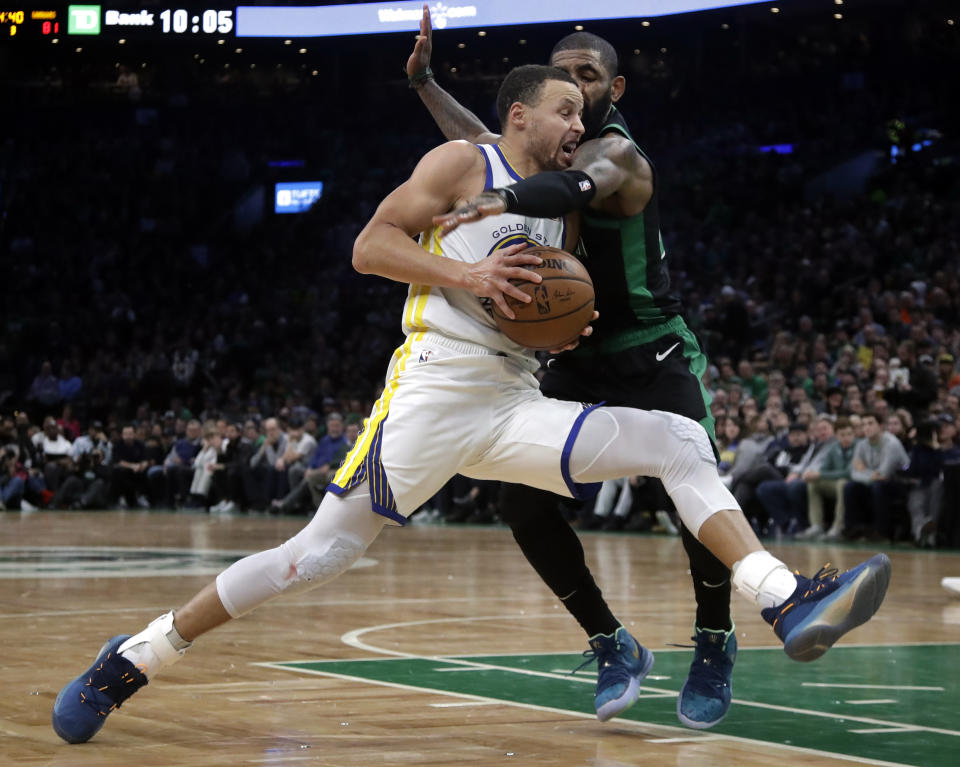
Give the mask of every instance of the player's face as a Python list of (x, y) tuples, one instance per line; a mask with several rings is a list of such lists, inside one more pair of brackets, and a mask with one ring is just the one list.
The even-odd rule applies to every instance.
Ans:
[(559, 51), (552, 57), (551, 64), (569, 73), (576, 82), (584, 100), (583, 121), (585, 128), (584, 140), (597, 137), (613, 102), (613, 75), (607, 72), (596, 52), (585, 49)]
[(537, 104), (529, 108), (529, 137), (528, 149), (542, 170), (560, 170), (570, 167), (577, 146), (584, 131), (581, 115), (583, 104), (582, 96), (574, 85), (560, 80), (547, 80), (542, 86)]

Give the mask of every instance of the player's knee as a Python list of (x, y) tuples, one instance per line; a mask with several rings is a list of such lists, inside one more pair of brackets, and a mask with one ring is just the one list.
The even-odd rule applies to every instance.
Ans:
[(351, 567), (362, 555), (365, 550), (363, 542), (356, 538), (349, 536), (336, 537), (323, 551), (311, 551), (302, 556), (295, 564), (298, 576), (303, 580), (308, 582), (317, 581), (325, 581), (337, 576)]
[(366, 545), (358, 536), (342, 531), (337, 531), (326, 535), (305, 537), (297, 536), (283, 545), (290, 564), (289, 578), (298, 584), (300, 588), (308, 588), (322, 584), (335, 578), (347, 570), (362, 556), (366, 549)]
[(675, 462), (681, 466), (690, 470), (695, 469), (701, 462), (716, 466), (716, 460), (707, 432), (701, 424), (688, 417), (662, 411), (650, 411), (663, 420), (670, 441), (674, 443), (676, 447)]

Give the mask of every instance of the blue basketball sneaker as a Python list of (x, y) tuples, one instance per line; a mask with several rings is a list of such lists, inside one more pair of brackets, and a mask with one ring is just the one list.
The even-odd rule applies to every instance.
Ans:
[(704, 729), (714, 726), (724, 718), (730, 706), (732, 697), (732, 672), (737, 653), (737, 643), (734, 627), (729, 631), (714, 631), (700, 628), (695, 625), (693, 640), (695, 644), (695, 655), (687, 678), (680, 692), (677, 705), (677, 715), (681, 722), (691, 728)]
[(654, 665), (654, 654), (641, 645), (622, 626), (610, 635), (597, 634), (589, 639), (591, 649), (582, 653), (587, 660), (576, 669), (574, 673), (596, 659), (598, 666), (598, 675), (595, 698), (596, 717), (601, 721), (606, 721), (630, 707), (639, 697), (640, 683)]
[(836, 568), (829, 568), (829, 563), (810, 579), (797, 575), (797, 589), (782, 605), (763, 609), (761, 613), (764, 619), (771, 624), (776, 634), (784, 643), (784, 649), (788, 656), (797, 661), (811, 661), (820, 657), (844, 634), (869, 620), (879, 608), (883, 600), (890, 580), (891, 564), (887, 555), (879, 553), (849, 571), (838, 575)]
[(108, 715), (148, 681), (146, 676), (128, 660), (118, 654), (117, 650), (130, 635), (120, 635), (112, 638), (102, 647), (92, 666), (85, 672), (69, 683), (61, 690), (54, 703), (52, 717), (53, 727), (59, 736), (70, 743), (82, 743), (93, 737), (103, 725)]

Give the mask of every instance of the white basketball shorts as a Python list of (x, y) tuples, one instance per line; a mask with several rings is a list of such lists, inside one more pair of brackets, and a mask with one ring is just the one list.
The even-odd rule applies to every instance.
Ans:
[(482, 346), (460, 342), (432, 332), (410, 334), (406, 343), (394, 352), (383, 393), (374, 406), (355, 445), (327, 488), (340, 495), (367, 479), (373, 510), (400, 524), (458, 473), (472, 478), (526, 484), (566, 496), (589, 497), (600, 485), (579, 486), (569, 477), (569, 454), (584, 417), (592, 408), (582, 404), (546, 398), (540, 392), (529, 361), (504, 356)]

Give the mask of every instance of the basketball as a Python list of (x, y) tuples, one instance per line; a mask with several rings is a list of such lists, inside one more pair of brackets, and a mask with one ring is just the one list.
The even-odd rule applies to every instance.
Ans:
[(575, 340), (593, 317), (595, 295), (592, 280), (582, 263), (572, 255), (561, 249), (544, 246), (534, 246), (522, 252), (538, 256), (543, 260), (539, 265), (524, 265), (525, 269), (541, 274), (542, 282), (538, 284), (523, 280), (510, 281), (533, 298), (528, 304), (505, 295), (507, 304), (515, 315), (515, 319), (509, 319), (493, 304), (493, 314), (498, 328), (509, 338), (524, 347), (535, 350), (550, 350), (559, 348)]

